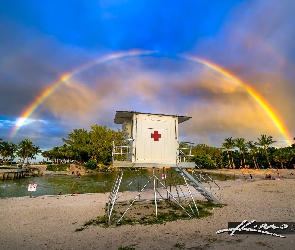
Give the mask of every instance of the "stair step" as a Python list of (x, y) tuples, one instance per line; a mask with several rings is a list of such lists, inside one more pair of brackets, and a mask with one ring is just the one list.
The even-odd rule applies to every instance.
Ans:
[(218, 201), (214, 196), (213, 198), (213, 196), (206, 188), (201, 185), (201, 181), (196, 180), (194, 177), (193, 177), (184, 169), (175, 168), (175, 169), (177, 172), (181, 172), (183, 175), (185, 180), (192, 186), (205, 198), (209, 201), (219, 202)]

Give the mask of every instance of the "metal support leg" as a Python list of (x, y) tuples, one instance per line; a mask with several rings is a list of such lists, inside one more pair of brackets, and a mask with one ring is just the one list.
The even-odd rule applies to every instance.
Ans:
[(154, 195), (155, 209), (156, 219), (157, 217), (157, 204), (156, 189), (156, 182), (155, 173), (155, 169), (153, 166), (153, 172), (154, 184), (153, 182), (154, 186)]

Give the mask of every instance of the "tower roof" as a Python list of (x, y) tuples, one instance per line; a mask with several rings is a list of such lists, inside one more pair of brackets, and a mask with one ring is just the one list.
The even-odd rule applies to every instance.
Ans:
[(133, 111), (116, 111), (115, 119), (114, 120), (115, 124), (122, 124), (126, 119), (127, 118), (131, 118), (133, 115), (138, 114), (154, 115), (163, 116), (177, 117), (178, 119), (178, 124), (179, 124), (188, 120), (193, 117), (183, 116), (173, 115), (159, 114), (145, 113)]

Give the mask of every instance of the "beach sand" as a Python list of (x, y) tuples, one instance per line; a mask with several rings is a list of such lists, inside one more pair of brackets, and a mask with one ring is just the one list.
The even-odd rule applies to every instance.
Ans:
[[(289, 170), (279, 171), (284, 177), (277, 181), (263, 179), (265, 172), (249, 170), (253, 176), (253, 181), (240, 178), (236, 180), (218, 181), (221, 188), (221, 200), (226, 206), (212, 210), (213, 215), (202, 219), (180, 220), (158, 225), (128, 225), (105, 228), (97, 226), (90, 226), (84, 230), (76, 232), (76, 229), (82, 227), (85, 222), (105, 214), (105, 205), (108, 199), (108, 194), (90, 194), (70, 195), (11, 198), (0, 199), (0, 249), (4, 250), (9, 249), (143, 249), (181, 249), (184, 245), (186, 249), (294, 249), (295, 239), (295, 234), (284, 234), (285, 238), (259, 234), (240, 234), (231, 236), (227, 233), (215, 234), (219, 230), (228, 228), (228, 222), (240, 222), (244, 220), (255, 220), (261, 222), (295, 222), (295, 201), (294, 197), (295, 185), (295, 179), (290, 175)], [(133, 199), (137, 192), (125, 192), (121, 195), (126, 199)], [(237, 176), (243, 176), (240, 170), (229, 170)], [(243, 173), (248, 177), (249, 173)]]

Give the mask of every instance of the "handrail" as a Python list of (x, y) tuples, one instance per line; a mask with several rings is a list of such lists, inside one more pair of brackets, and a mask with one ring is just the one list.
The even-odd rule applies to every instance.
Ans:
[[(132, 144), (134, 140), (135, 139), (129, 138), (127, 139), (125, 139), (113, 141), (112, 156), (112, 161), (131, 161), (132, 159)], [(116, 142), (119, 141), (119, 145), (116, 145)]]
[(192, 148), (194, 143), (192, 142), (180, 142), (179, 145), (182, 146), (178, 148), (178, 158), (179, 162), (186, 162), (190, 161), (191, 157), (195, 156), (193, 155), (192, 154)]

